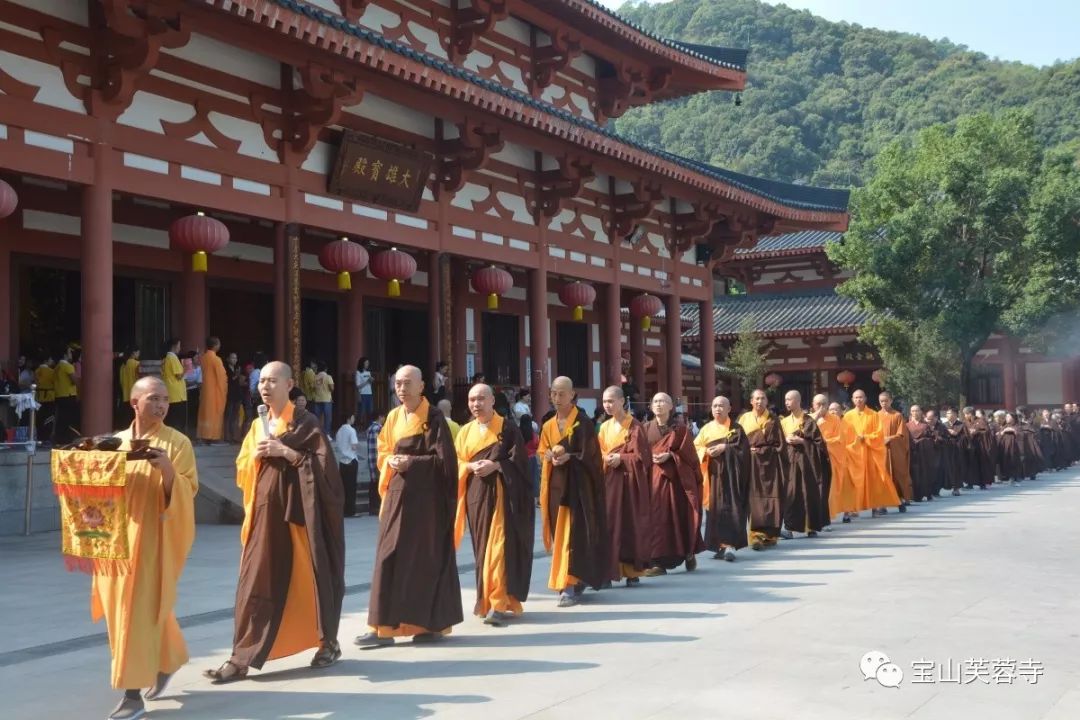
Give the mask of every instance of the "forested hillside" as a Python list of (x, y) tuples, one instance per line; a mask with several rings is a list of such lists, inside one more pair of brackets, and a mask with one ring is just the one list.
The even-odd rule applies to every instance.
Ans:
[(618, 11), (625, 17), (660, 35), (689, 42), (750, 48), (749, 80), (738, 107), (731, 93), (708, 93), (675, 102), (634, 109), (615, 122), (618, 132), (682, 155), (705, 158), (712, 163), (743, 172), (791, 181), (843, 187), (865, 183), (870, 161), (888, 141), (917, 129), (975, 112), (1027, 106), (1034, 114), (1040, 139), (1049, 146), (1076, 142), (1080, 134), (1080, 59), (1046, 68), (999, 61), (949, 42), (828, 21), (805, 12), (751, 0), (676, 0), (662, 4), (628, 3)]

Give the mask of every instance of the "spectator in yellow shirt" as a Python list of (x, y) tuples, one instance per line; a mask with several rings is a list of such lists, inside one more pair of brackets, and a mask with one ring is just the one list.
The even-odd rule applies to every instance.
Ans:
[(185, 370), (178, 356), (180, 345), (180, 340), (175, 338), (167, 341), (164, 357), (162, 361), (161, 373), (167, 389), (169, 402), (169, 411), (164, 422), (169, 426), (183, 432), (186, 426), (187, 408), (187, 388), (185, 380)]
[(325, 434), (329, 437), (332, 429), (332, 413), (334, 382), (332, 378), (327, 372), (326, 362), (321, 361), (314, 361), (318, 371), (314, 379), (314, 391), (311, 399), (314, 404), (315, 415), (319, 417)]
[(78, 394), (75, 371), (76, 351), (70, 346), (65, 349), (61, 359), (56, 365), (54, 373), (55, 416), (54, 439), (57, 444), (67, 444), (73, 440), (77, 432), (77, 427), (80, 423), (78, 401)]

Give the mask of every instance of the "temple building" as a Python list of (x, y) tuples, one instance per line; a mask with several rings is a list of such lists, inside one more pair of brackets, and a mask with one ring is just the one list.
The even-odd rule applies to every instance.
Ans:
[[(717, 265), (717, 295), (712, 310), (713, 340), (717, 359), (723, 359), (747, 318), (763, 342), (769, 369), (760, 383), (778, 390), (773, 397), (780, 399), (787, 390), (799, 390), (804, 399), (825, 392), (834, 400), (847, 402), (854, 391), (862, 388), (875, 403), (884, 366), (876, 349), (859, 341), (857, 334), (868, 318), (852, 299), (836, 294), (835, 289), (847, 276), (826, 257), (826, 243), (842, 241), (842, 233), (827, 231), (803, 231), (760, 238), (752, 247), (735, 249), (730, 261)], [(1055, 406), (1074, 401), (1080, 385), (1080, 357), (1044, 356), (1015, 339), (995, 333), (978, 353), (972, 369), (969, 403), (982, 408), (1014, 408), (1018, 405)], [(700, 348), (698, 324), (700, 307), (689, 305), (684, 306), (683, 321), (692, 325), (683, 335), (688, 349)], [(691, 396), (691, 407), (701, 400)]]
[[(684, 396), (682, 336), (693, 323), (657, 323), (645, 331), (646, 318), (678, 317), (683, 306), (712, 314), (714, 270), (752, 262), (746, 251), (772, 234), (846, 229), (848, 193), (753, 178), (619, 138), (606, 122), (633, 107), (709, 91), (739, 92), (745, 86), (747, 51), (685, 44), (654, 36), (587, 0), (0, 0), (0, 179), (17, 200), (0, 223), (0, 358), (41, 357), (74, 340), (82, 347), (82, 433), (112, 430), (115, 395), (114, 353), (133, 347), (153, 361), (170, 337), (195, 350), (214, 334), (244, 362), (260, 351), (299, 366), (313, 356), (327, 362), (339, 380), (338, 408), (353, 407), (352, 370), (363, 355), (383, 377), (401, 363), (419, 364), (428, 375), (440, 358), (448, 361), (455, 380), (483, 371), (490, 382), (531, 387), (539, 415), (552, 375), (570, 375), (585, 403), (595, 403), (603, 386), (621, 379), (624, 357), (639, 388)], [(805, 371), (820, 381), (827, 372), (806, 354)], [(697, 353), (712, 358), (716, 334), (706, 334)], [(704, 372), (698, 393), (711, 396), (716, 376)], [(814, 351), (832, 355), (834, 334)]]

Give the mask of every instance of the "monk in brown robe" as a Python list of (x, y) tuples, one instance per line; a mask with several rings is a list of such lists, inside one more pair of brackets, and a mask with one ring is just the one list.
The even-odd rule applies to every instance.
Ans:
[(939, 497), (946, 482), (945, 451), (945, 445), (948, 441), (948, 434), (943, 422), (941, 422), (936, 411), (931, 408), (925, 411), (924, 419), (928, 426), (933, 439), (933, 451), (930, 489), (933, 497)]
[(625, 395), (620, 386), (611, 386), (603, 391), (602, 400), (604, 411), (610, 417), (599, 427), (598, 438), (604, 465), (606, 516), (609, 535), (609, 559), (607, 569), (610, 583), (625, 578), (627, 588), (639, 584), (651, 558), (650, 512), (651, 452), (642, 424), (627, 411)]
[(909, 441), (907, 426), (903, 415), (892, 407), (893, 396), (888, 392), (881, 392), (879, 396), (880, 409), (879, 414), (886, 452), (885, 459), (887, 467), (897, 493), (901, 500), (899, 511), (906, 512), (906, 508), (914, 496), (910, 472)]
[(210, 337), (207, 341), (207, 349), (201, 357), (202, 383), (200, 390), (196, 437), (208, 443), (223, 440), (224, 417), (228, 380), (223, 363), (218, 354), (221, 344), (217, 337)]
[(458, 494), (458, 467), (450, 430), (441, 411), (427, 402), (420, 370), (413, 366), (402, 366), (394, 376), (395, 393), (401, 404), (391, 410), (377, 440), (377, 463), (382, 504), (368, 616), (369, 632), (354, 640), (360, 648), (394, 644), (395, 637), (412, 637), (414, 643), (432, 642), (450, 633), (452, 626), (464, 620), (454, 541), (454, 528)]
[(243, 679), (251, 668), (261, 669), (265, 662), (318, 647), (310, 666), (323, 669), (341, 658), (337, 635), (344, 593), (344, 549), (343, 490), (335, 456), (315, 416), (294, 406), (288, 399), (293, 385), (292, 369), (283, 362), (272, 362), (261, 368), (258, 386), (259, 396), (268, 410), (265, 422), (257, 418), (250, 428), (236, 460), (238, 486), (242, 489), (245, 515), (241, 531), (242, 554), (235, 606), (235, 629), (231, 658), (218, 668), (203, 673), (218, 684)]
[(105, 617), (112, 660), (111, 687), (127, 691), (110, 718), (136, 718), (146, 711), (140, 688), (149, 687), (144, 699), (159, 699), (173, 675), (188, 659), (187, 649), (174, 612), (178, 582), (195, 535), (194, 498), (198, 488), (196, 464), (190, 441), (181, 433), (163, 424), (169, 407), (167, 387), (160, 378), (147, 376), (133, 383), (129, 400), (135, 419), (131, 427), (119, 433), (121, 451), (131, 451), (133, 439), (148, 442), (150, 448), (130, 454), (126, 465), (127, 483), (123, 491), (128, 511), (128, 542), (132, 552), (127, 562), (118, 566), (106, 561), (96, 561), (91, 588), (91, 616), (95, 623)]
[(955, 408), (947, 408), (944, 421), (947, 437), (944, 456), (947, 477), (946, 488), (950, 488), (952, 497), (961, 495), (960, 488), (966, 481), (969, 463), (968, 454), (969, 437), (966, 425), (958, 418)]
[(651, 483), (652, 566), (646, 572), (646, 576), (658, 576), (685, 563), (687, 573), (697, 568), (696, 554), (704, 550), (704, 542), (701, 536), (702, 490), (703, 481), (700, 464), (690, 431), (681, 418), (671, 416), (675, 407), (671, 398), (667, 393), (657, 393), (652, 400), (653, 419), (644, 424), (644, 432), (652, 454)]
[(542, 462), (540, 503), (545, 547), (552, 555), (548, 587), (560, 593), (559, 608), (577, 605), (586, 585), (599, 590), (609, 578), (609, 553), (601, 453), (593, 422), (574, 403), (575, 394), (572, 380), (561, 375), (552, 382), (550, 397), (555, 413), (542, 427), (537, 453)]
[(705, 525), (705, 547), (714, 552), (713, 558), (732, 562), (736, 559), (735, 551), (747, 546), (747, 529), (749, 509), (749, 487), (751, 476), (751, 463), (749, 446), (745, 432), (739, 424), (732, 421), (730, 414), (730, 401), (725, 396), (718, 396), (711, 402), (712, 420), (702, 427), (694, 442), (700, 459), (703, 478), (703, 505), (707, 511)]
[(967, 432), (968, 441), (967, 452), (967, 475), (965, 479), (965, 487), (969, 488), (978, 487), (983, 491), (992, 485), (997, 460), (994, 445), (994, 439), (989, 425), (985, 418), (978, 415), (973, 407), (964, 407), (963, 412), (963, 419)]
[(925, 420), (922, 410), (918, 405), (912, 405), (909, 411), (909, 421), (907, 425), (910, 444), (910, 467), (912, 488), (915, 502), (930, 501), (934, 498), (933, 486), (934, 480), (935, 431)]
[(779, 420), (768, 408), (767, 396), (763, 390), (757, 388), (751, 395), (751, 410), (742, 414), (738, 421), (747, 436), (751, 455), (750, 507), (750, 525), (749, 542), (751, 549), (758, 551), (776, 544), (780, 536), (783, 512), (782, 502), (783, 474), (781, 455), (783, 444)]
[(499, 625), (507, 615), (521, 616), (528, 594), (532, 567), (535, 513), (526, 452), (518, 425), (494, 412), (495, 396), (491, 386), (479, 383), (470, 389), (468, 397), (469, 410), (474, 419), (460, 428), (455, 441), (458, 470), (458, 508), (455, 529), (455, 545), (460, 545), (467, 519), (473, 546), (476, 568), (477, 596), (473, 612), (488, 625)]
[(829, 471), (828, 451), (815, 419), (803, 410), (801, 403), (801, 394), (793, 389), (785, 394), (785, 407), (790, 413), (781, 419), (780, 424), (784, 442), (781, 456), (784, 469), (784, 527), (780, 536), (790, 540), (795, 537), (794, 533), (804, 533), (813, 538), (830, 522), (826, 507), (821, 500), (821, 493), (824, 488)]

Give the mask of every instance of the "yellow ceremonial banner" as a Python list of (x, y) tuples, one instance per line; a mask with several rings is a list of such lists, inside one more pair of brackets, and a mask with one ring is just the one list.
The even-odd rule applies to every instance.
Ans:
[(54, 490), (60, 500), (62, 550), (68, 570), (114, 575), (125, 574), (129, 557), (128, 534), (128, 515), (125, 492), (127, 478), (125, 470), (126, 453), (108, 451), (52, 450), (51, 465)]

